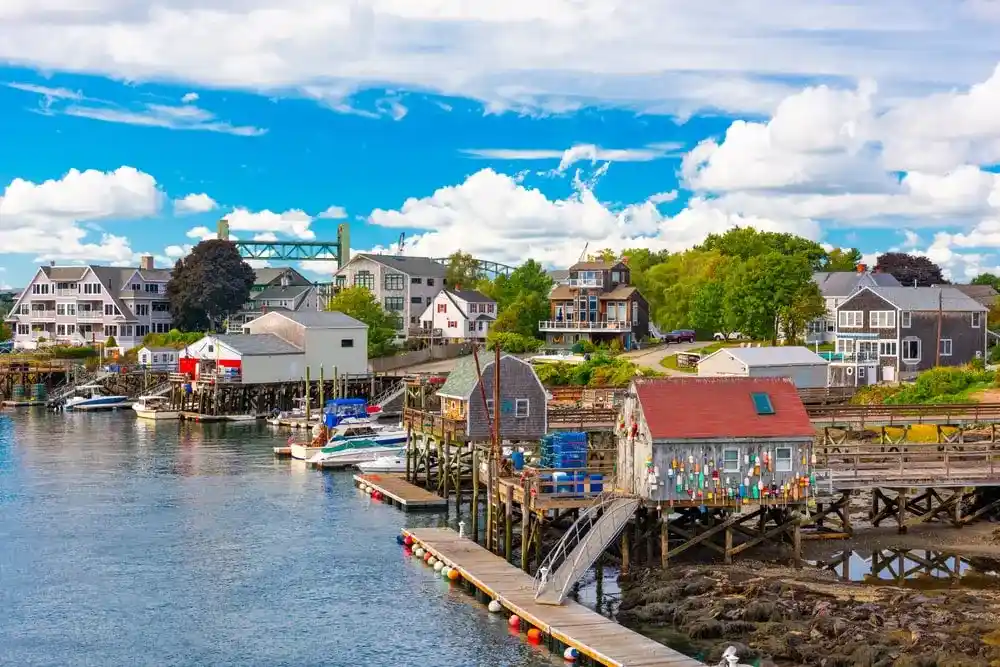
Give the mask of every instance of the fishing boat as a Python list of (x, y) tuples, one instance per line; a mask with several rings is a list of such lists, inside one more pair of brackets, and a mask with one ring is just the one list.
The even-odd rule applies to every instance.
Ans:
[(131, 407), (133, 401), (126, 396), (120, 395), (103, 395), (101, 385), (82, 385), (76, 388), (74, 395), (67, 399), (64, 405), (65, 410), (82, 411), (112, 410)]
[(142, 396), (132, 405), (132, 409), (136, 412), (136, 416), (141, 419), (158, 421), (165, 420), (176, 420), (180, 419), (180, 412), (170, 408), (170, 403), (166, 396)]
[(356, 466), (367, 461), (374, 461), (391, 453), (400, 451), (398, 443), (390, 444), (380, 442), (374, 438), (360, 438), (342, 441), (323, 448), (307, 461), (311, 464), (325, 468), (346, 468)]
[[(326, 431), (329, 435), (321, 435), (326, 427), (314, 426), (313, 433), (314, 437), (311, 442), (299, 442), (291, 444), (291, 457), (302, 460), (308, 460), (324, 448), (352, 439), (381, 437), (386, 426), (368, 421), (354, 422), (352, 420), (345, 423), (341, 423)], [(405, 432), (399, 431), (403, 438), (397, 442), (405, 442)]]
[(406, 451), (404, 447), (390, 452), (386, 453), (370, 461), (365, 461), (355, 465), (362, 473), (404, 473), (406, 470)]
[[(306, 416), (306, 405), (307, 399), (303, 397), (294, 399), (296, 405), (291, 411), (281, 411), (275, 410), (271, 417), (267, 418), (267, 423), (271, 425), (278, 426), (284, 422), (288, 422), (292, 420), (305, 420)], [(310, 411), (311, 421), (319, 418), (320, 408), (312, 408)]]

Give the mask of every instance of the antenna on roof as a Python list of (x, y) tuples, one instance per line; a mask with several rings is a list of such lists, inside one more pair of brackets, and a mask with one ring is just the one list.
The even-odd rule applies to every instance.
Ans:
[(400, 233), (397, 250), (397, 255), (402, 255), (404, 250), (405, 240), (406, 235), (405, 231)]
[(578, 259), (578, 262), (582, 262), (585, 260), (587, 251), (589, 247), (589, 242), (590, 241), (586, 242), (582, 251)]

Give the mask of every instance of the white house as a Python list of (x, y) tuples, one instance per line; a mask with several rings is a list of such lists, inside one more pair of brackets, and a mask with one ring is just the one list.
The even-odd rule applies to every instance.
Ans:
[(444, 289), (438, 293), (420, 317), (422, 331), (445, 340), (459, 341), (464, 340), (485, 340), (490, 327), (497, 317), (497, 303), (476, 290)]
[(139, 366), (153, 370), (172, 371), (176, 371), (178, 367), (178, 362), (180, 354), (180, 350), (168, 347), (148, 347), (144, 346), (138, 350), (137, 356)]
[(245, 324), (243, 330), (246, 335), (272, 334), (301, 350), (304, 355), (304, 364), (309, 366), (317, 376), (321, 365), (331, 374), (335, 369), (338, 374), (364, 374), (368, 372), (368, 359), (367, 348), (368, 328), (366, 324), (339, 312), (311, 311), (274, 311), (265, 314)]
[(798, 389), (827, 388), (829, 362), (806, 347), (796, 346), (780, 346), (778, 347), (733, 347), (723, 348), (701, 359), (697, 367), (699, 377), (786, 377), (791, 379)]
[(221, 382), (241, 382), (245, 384), (298, 381), (304, 377), (306, 364), (303, 350), (273, 334), (239, 335), (209, 335), (186, 347), (180, 354), (179, 365), (180, 372), (186, 373), (196, 380), (206, 381), (212, 379)]

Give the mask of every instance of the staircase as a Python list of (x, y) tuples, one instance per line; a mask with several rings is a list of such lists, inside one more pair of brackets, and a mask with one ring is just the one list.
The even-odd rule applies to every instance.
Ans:
[(144, 395), (149, 396), (164, 396), (170, 393), (172, 383), (168, 380), (166, 380), (153, 386), (147, 390)]
[(585, 510), (545, 559), (535, 576), (535, 601), (541, 604), (560, 605), (573, 585), (586, 573), (604, 551), (619, 535), (634, 514), (639, 504), (639, 497), (619, 493), (609, 492), (598, 497), (594, 504)]
[[(390, 409), (390, 404), (399, 399), (404, 395), (406, 387), (406, 380), (401, 380), (370, 402), (371, 405), (381, 407), (384, 412), (389, 413), (394, 411)], [(398, 411), (402, 412), (402, 402), (400, 402)]]
[(66, 399), (73, 395), (80, 386), (91, 384), (96, 384), (115, 374), (107, 371), (101, 371), (97, 372), (89, 372), (76, 377), (76, 378), (49, 395), (48, 405), (56, 407), (60, 406), (64, 403)]

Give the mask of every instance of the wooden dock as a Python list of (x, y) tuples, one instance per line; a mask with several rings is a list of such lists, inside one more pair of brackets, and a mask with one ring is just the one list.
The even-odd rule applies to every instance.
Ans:
[(560, 644), (575, 648), (581, 655), (597, 664), (610, 667), (705, 667), (702, 663), (643, 636), (575, 602), (567, 602), (558, 606), (537, 604), (534, 600), (534, 581), (532, 577), (468, 539), (447, 528), (415, 528), (402, 531), (423, 548), (459, 571), (463, 580), (502, 604), (506, 609)]
[(433, 510), (447, 507), (447, 499), (406, 481), (403, 475), (393, 474), (358, 474), (354, 476), (354, 481), (357, 486), (364, 484), (374, 488), (380, 492), (385, 500), (405, 511), (418, 510)]

